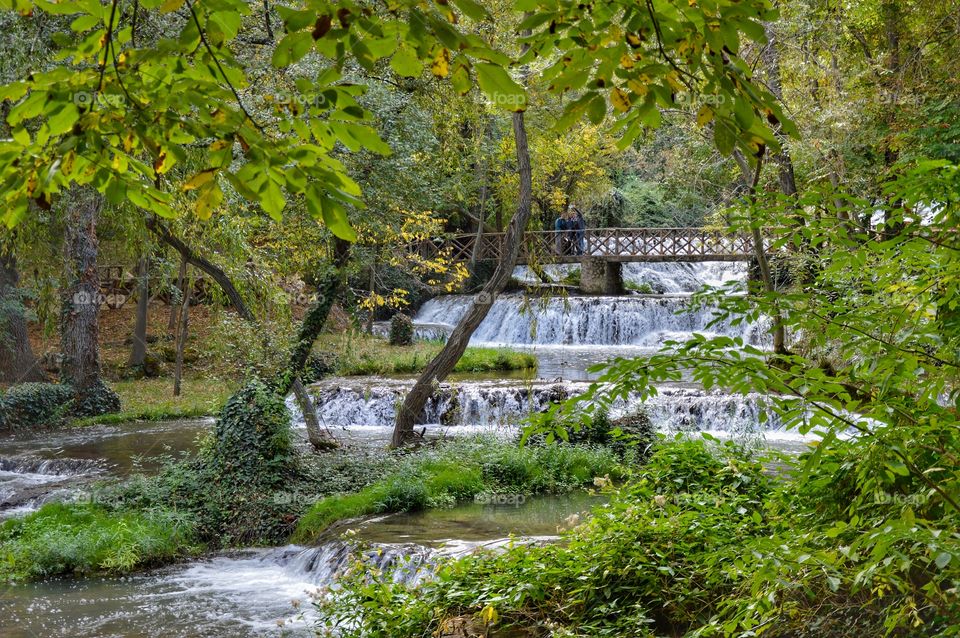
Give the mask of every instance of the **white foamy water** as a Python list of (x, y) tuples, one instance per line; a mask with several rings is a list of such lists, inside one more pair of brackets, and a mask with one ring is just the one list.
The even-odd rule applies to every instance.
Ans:
[[(694, 333), (740, 337), (747, 343), (762, 344), (766, 338), (766, 324), (744, 322), (737, 325), (729, 318), (715, 322), (719, 315), (715, 309), (701, 308), (689, 312), (689, 297), (683, 296), (557, 297), (532, 299), (519, 295), (504, 295), (497, 298), (487, 316), (472, 336), (471, 344), (518, 345), (588, 345), (658, 347), (669, 341), (684, 340)], [(472, 296), (449, 295), (433, 298), (421, 308), (416, 317), (416, 323), (456, 325), (467, 311), (473, 300)]]
[[(451, 435), (463, 435), (481, 432), (500, 432), (506, 435), (515, 434), (520, 423), (531, 414), (544, 412), (554, 403), (582, 393), (589, 385), (582, 382), (549, 382), (469, 381), (441, 385), (428, 403), (418, 422)], [(659, 387), (657, 395), (643, 402), (638, 395), (612, 404), (610, 414), (614, 417), (642, 409), (647, 413), (656, 429), (666, 432), (725, 432), (731, 435), (776, 433), (784, 429), (783, 424), (763, 396), (758, 394), (739, 395), (676, 385)], [(412, 386), (413, 381), (378, 378), (359, 380), (334, 378), (310, 386), (321, 422), (333, 428), (373, 428), (385, 434), (394, 423), (397, 407)], [(294, 418), (303, 427), (302, 417), (295, 411)], [(295, 410), (292, 399), (287, 404)]]
[[(623, 264), (622, 274), (624, 282), (639, 285), (647, 284), (655, 293), (694, 293), (705, 286), (722, 286), (732, 282), (745, 284), (747, 276), (747, 262), (653, 262), (647, 263), (629, 262)], [(552, 283), (561, 283), (565, 276), (581, 267), (576, 264), (547, 264), (542, 267), (544, 273)], [(517, 266), (513, 273), (513, 278), (526, 285), (536, 285), (544, 282), (527, 266)]]

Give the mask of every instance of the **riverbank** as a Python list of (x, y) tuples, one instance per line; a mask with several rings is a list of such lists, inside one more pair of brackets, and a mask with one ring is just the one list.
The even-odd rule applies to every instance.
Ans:
[(441, 509), (482, 498), (519, 500), (535, 494), (563, 494), (594, 486), (594, 481), (622, 480), (630, 471), (616, 451), (602, 446), (518, 447), (515, 442), (480, 437), (439, 442), (413, 451), (394, 452), (350, 447), (329, 454), (299, 456), (284, 474), (282, 481), (261, 477), (241, 487), (216, 479), (215, 462), (202, 450), (197, 456), (169, 461), (156, 475), (136, 475), (116, 485), (96, 490), (81, 502), (47, 504), (35, 512), (0, 524), (0, 582), (19, 582), (64, 575), (82, 576), (129, 573), (219, 549), (314, 541), (337, 522), (368, 515)]

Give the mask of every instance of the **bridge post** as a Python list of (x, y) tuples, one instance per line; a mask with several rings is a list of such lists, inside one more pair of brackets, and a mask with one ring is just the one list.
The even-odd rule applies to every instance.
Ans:
[(586, 256), (581, 259), (581, 266), (580, 289), (587, 294), (610, 295), (618, 295), (623, 294), (622, 263), (609, 261), (601, 257)]

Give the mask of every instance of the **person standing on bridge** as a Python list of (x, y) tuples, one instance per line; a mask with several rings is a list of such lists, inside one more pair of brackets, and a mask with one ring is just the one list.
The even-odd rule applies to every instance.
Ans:
[(575, 254), (580, 255), (584, 255), (585, 245), (585, 240), (586, 220), (579, 208), (575, 206), (571, 205), (572, 212), (570, 217), (574, 238), (573, 247), (574, 245)]
[(570, 225), (565, 215), (562, 214), (555, 219), (554, 229), (556, 233), (556, 250), (558, 255), (562, 255), (567, 254), (569, 247), (569, 235)]

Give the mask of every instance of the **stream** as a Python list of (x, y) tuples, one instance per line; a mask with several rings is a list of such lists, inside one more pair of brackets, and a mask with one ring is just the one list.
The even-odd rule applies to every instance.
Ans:
[[(412, 583), (429, 576), (435, 559), (513, 542), (551, 542), (569, 515), (584, 514), (599, 501), (584, 494), (531, 498), (522, 503), (461, 505), (450, 509), (372, 518), (356, 522), (349, 543), (336, 537), (312, 547), (291, 546), (226, 552), (123, 578), (58, 579), (0, 589), (0, 637), (43, 636), (156, 636), (218, 636), (310, 635), (312, 594), (332, 583), (357, 550), (379, 566), (396, 568), (396, 578)], [(482, 433), (515, 438), (522, 418), (585, 389), (592, 376), (586, 369), (615, 357), (643, 356), (670, 340), (683, 340), (694, 332), (735, 336), (762, 347), (768, 344), (765, 323), (716, 322), (710, 307), (683, 314), (691, 292), (705, 285), (726, 285), (733, 293), (743, 289), (747, 270), (743, 264), (625, 264), (625, 280), (662, 294), (529, 299), (520, 293), (500, 296), (472, 339), (471, 344), (529, 350), (539, 359), (537, 379), (519, 375), (457, 375), (441, 385), (420, 419), (428, 436), (458, 436)], [(121, 478), (134, 471), (154, 472), (165, 458), (194, 450), (200, 437), (212, 429), (212, 418), (88, 427), (0, 438), (0, 519), (23, 515), (49, 501), (76, 498), (95, 482)], [(644, 404), (653, 424), (662, 432), (707, 433), (791, 451), (803, 450), (811, 439), (784, 430), (762, 395), (734, 395), (704, 390), (689, 382), (658, 386), (658, 395)], [(330, 378), (310, 386), (322, 423), (348, 445), (382, 447), (389, 441), (397, 403), (414, 382), (413, 377), (372, 377)], [(413, 320), (418, 338), (443, 340), (470, 305), (470, 298), (452, 294), (426, 302)], [(611, 416), (640, 407), (641, 401), (634, 395), (614, 404)], [(305, 436), (304, 422), (292, 399), (287, 399), (298, 435)], [(536, 279), (526, 268), (518, 268), (513, 278), (529, 284)], [(559, 281), (570, 266), (547, 266), (548, 275)]]

